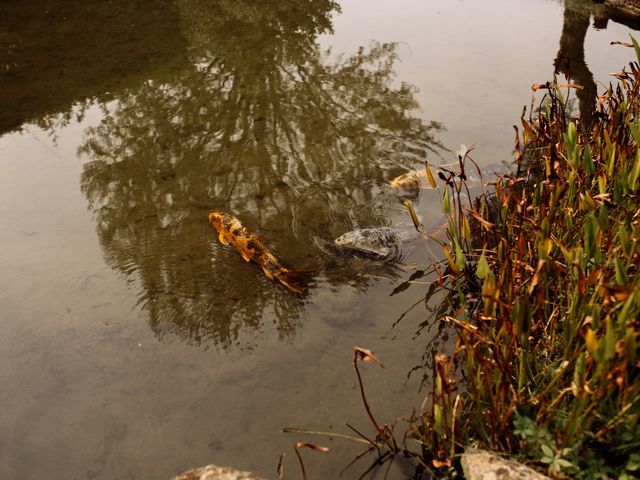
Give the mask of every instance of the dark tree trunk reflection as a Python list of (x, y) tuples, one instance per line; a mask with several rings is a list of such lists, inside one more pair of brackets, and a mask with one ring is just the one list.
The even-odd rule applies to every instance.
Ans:
[(592, 122), (597, 98), (597, 85), (586, 61), (584, 44), (590, 23), (593, 16), (593, 27), (599, 29), (606, 29), (609, 20), (624, 24), (630, 28), (638, 29), (640, 25), (638, 18), (624, 13), (620, 8), (614, 5), (620, 2), (609, 2), (585, 0), (564, 0), (564, 18), (559, 50), (554, 63), (557, 72), (563, 74), (573, 82), (583, 87), (576, 90), (582, 127), (588, 130)]
[(580, 118), (584, 128), (588, 128), (591, 124), (597, 96), (597, 86), (585, 59), (584, 43), (590, 23), (590, 14), (588, 10), (576, 8), (571, 0), (568, 0), (565, 4), (563, 28), (560, 40), (560, 47), (554, 63), (558, 73), (562, 73), (573, 81), (581, 86), (576, 92), (579, 103)]

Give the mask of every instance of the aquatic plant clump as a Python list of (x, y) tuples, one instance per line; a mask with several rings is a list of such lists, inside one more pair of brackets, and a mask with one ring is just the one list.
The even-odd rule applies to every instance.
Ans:
[[(449, 243), (445, 248), (447, 269), (441, 281), (453, 291), (455, 310), (442, 320), (455, 326), (459, 334), (454, 351), (441, 353), (433, 359), (434, 384), (430, 402), (423, 414), (415, 418), (410, 430), (431, 452), (433, 467), (449, 463), (464, 447), (473, 443), (500, 452), (514, 454), (551, 475), (590, 478), (632, 478), (640, 472), (640, 247), (640, 64), (635, 62), (615, 75), (618, 81), (599, 98), (591, 126), (570, 120), (564, 86), (553, 83), (533, 86), (545, 94), (536, 112), (522, 122), (522, 133), (516, 136), (517, 173), (496, 180), (495, 192), (480, 197), (471, 209), (459, 202), (459, 180), (448, 181), (442, 204), (449, 218)], [(640, 63), (640, 47), (633, 41)]]

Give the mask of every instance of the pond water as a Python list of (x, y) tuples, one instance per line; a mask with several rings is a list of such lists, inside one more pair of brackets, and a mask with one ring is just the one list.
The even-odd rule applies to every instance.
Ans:
[[(304, 452), (311, 478), (336, 478), (362, 446), (348, 442), (280, 433), (284, 426), (349, 433), (346, 421), (370, 435), (373, 431), (360, 400), (351, 363), (354, 345), (372, 349), (388, 368), (365, 367), (368, 396), (378, 418), (390, 421), (420, 404), (428, 390), (420, 387), (422, 356), (432, 345), (437, 323), (423, 302), (427, 286), (403, 283), (432, 260), (435, 247), (418, 240), (405, 243), (402, 260), (394, 265), (348, 255), (333, 247), (333, 239), (352, 228), (410, 224), (405, 208), (387, 183), (398, 174), (422, 165), (426, 156), (434, 164), (450, 162), (459, 144), (477, 144), (472, 156), (483, 167), (512, 159), (513, 125), (531, 99), (531, 84), (551, 79), (555, 61), (585, 86), (586, 97), (631, 59), (632, 50), (608, 45), (613, 40), (628, 40), (629, 27), (604, 19), (592, 2), (529, 0), (401, 0), (163, 1), (61, 2), (8, 0), (0, 5), (0, 426), (0, 478), (121, 479), (167, 479), (185, 469), (210, 463), (230, 465), (275, 479), (279, 454), (285, 452), (286, 478), (299, 478), (292, 444), (303, 439), (331, 447), (326, 455)], [(246, 264), (234, 250), (220, 245), (206, 218), (212, 209), (232, 213), (256, 233), (288, 267), (314, 270), (309, 292), (298, 296), (267, 279), (255, 264)], [(416, 205), (428, 230), (442, 223), (437, 193), (424, 191)], [(348, 469), (342, 478), (358, 478), (373, 457)], [(395, 464), (389, 478), (412, 477), (408, 467)], [(382, 478), (384, 471), (372, 471), (370, 478)]]

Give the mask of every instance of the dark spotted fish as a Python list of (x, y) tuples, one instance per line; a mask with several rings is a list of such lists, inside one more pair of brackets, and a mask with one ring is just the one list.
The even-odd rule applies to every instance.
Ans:
[(346, 233), (335, 239), (334, 244), (341, 249), (350, 250), (374, 256), (380, 259), (391, 259), (397, 257), (399, 253), (399, 244), (402, 238), (396, 229), (388, 227), (379, 227), (377, 228), (371, 228), (354, 230)]
[(298, 272), (286, 269), (253, 232), (243, 226), (239, 220), (231, 215), (219, 212), (212, 212), (209, 216), (209, 221), (219, 234), (219, 241), (224, 245), (232, 244), (246, 262), (253, 261), (261, 267), (265, 275), (270, 279), (276, 279), (289, 290), (296, 293), (301, 293), (307, 290), (303, 283), (308, 272)]

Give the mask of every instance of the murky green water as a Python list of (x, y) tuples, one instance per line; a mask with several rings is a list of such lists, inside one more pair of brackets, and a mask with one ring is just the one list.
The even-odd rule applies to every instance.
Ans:
[[(231, 465), (273, 478), (281, 451), (291, 479), (298, 475), (292, 444), (303, 437), (280, 434), (283, 426), (347, 432), (346, 421), (371, 433), (355, 384), (351, 363), (353, 344), (373, 349), (387, 365), (386, 371), (367, 366), (367, 387), (378, 418), (393, 419), (421, 402), (420, 371), (407, 380), (438, 327), (422, 304), (401, 315), (424, 296), (425, 285), (396, 288), (431, 258), (428, 246), (416, 240), (405, 245), (403, 262), (391, 265), (347, 255), (335, 249), (332, 239), (353, 228), (406, 223), (410, 220), (388, 183), (397, 174), (422, 164), (426, 155), (434, 163), (448, 162), (459, 143), (478, 144), (474, 156), (483, 166), (510, 159), (514, 124), (530, 98), (530, 84), (550, 80), (555, 59), (593, 94), (594, 80), (604, 82), (631, 58), (631, 52), (608, 42), (628, 39), (628, 28), (613, 22), (600, 31), (589, 27), (589, 2), (529, 0), (471, 1), (219, 1), (51, 2), (3, 1), (0, 13), (0, 478), (121, 479), (167, 478), (187, 468), (212, 463)], [(206, 218), (211, 210), (225, 210), (243, 220), (288, 266), (316, 271), (309, 293), (296, 296), (265, 278), (259, 268), (219, 244)], [(312, 439), (333, 449), (328, 455), (306, 455), (312, 478), (334, 478), (360, 449), (351, 443)], [(437, 194), (425, 191), (417, 204), (426, 226), (434, 229), (440, 222)], [(369, 465), (365, 459), (342, 476), (355, 479)], [(392, 478), (407, 476), (397, 465)]]

